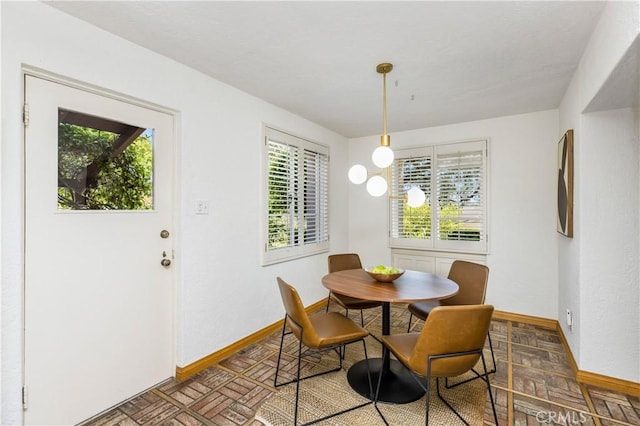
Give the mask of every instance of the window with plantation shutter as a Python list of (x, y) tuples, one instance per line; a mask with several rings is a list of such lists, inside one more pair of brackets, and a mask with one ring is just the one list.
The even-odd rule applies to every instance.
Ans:
[[(396, 159), (391, 169), (391, 196), (390, 200), (391, 206), (391, 234), (396, 246), (413, 247), (421, 247), (432, 242), (431, 191), (432, 157), (430, 149), (413, 149), (396, 151)], [(426, 203), (419, 207), (412, 207), (407, 204), (405, 199), (401, 196), (414, 186), (418, 187), (423, 190), (427, 198)]]
[(486, 251), (486, 181), (485, 177), (486, 151), (486, 143), (464, 143), (436, 147), (437, 163), (437, 192), (438, 210), (437, 214), (438, 230), (438, 248), (469, 249), (475, 251)]
[[(483, 141), (456, 143), (396, 151), (396, 160), (391, 168), (392, 194), (390, 201), (390, 246), (397, 248), (418, 248), (440, 250), (486, 253), (488, 248), (487, 241), (487, 142)], [(425, 205), (418, 207), (409, 207), (402, 195), (413, 186), (419, 186), (425, 193), (427, 197)]]
[(270, 128), (265, 128), (265, 136), (266, 204), (267, 208), (263, 257), (263, 264), (269, 264), (296, 258), (328, 250), (329, 231), (328, 202), (328, 148), (310, 141)]

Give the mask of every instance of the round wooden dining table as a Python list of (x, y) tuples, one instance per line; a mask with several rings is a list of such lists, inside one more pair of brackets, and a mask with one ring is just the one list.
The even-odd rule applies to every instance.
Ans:
[[(333, 292), (358, 298), (383, 302), (382, 311), (382, 333), (387, 336), (390, 332), (390, 303), (409, 303), (419, 301), (438, 300), (454, 296), (458, 291), (458, 285), (450, 279), (430, 273), (408, 270), (399, 278), (389, 283), (378, 282), (374, 279), (363, 269), (352, 269), (330, 273), (322, 278), (323, 285)], [(369, 398), (369, 381), (367, 376), (369, 370), (372, 375), (372, 381), (375, 388), (380, 372), (382, 372), (379, 400), (394, 403), (407, 403), (417, 400), (425, 393), (414, 379), (409, 371), (398, 361), (386, 356), (382, 358), (369, 359), (369, 369), (365, 359), (356, 363), (349, 369), (347, 376), (349, 383), (353, 389), (363, 396)], [(383, 345), (383, 352), (387, 350)], [(386, 358), (385, 363), (381, 361)]]

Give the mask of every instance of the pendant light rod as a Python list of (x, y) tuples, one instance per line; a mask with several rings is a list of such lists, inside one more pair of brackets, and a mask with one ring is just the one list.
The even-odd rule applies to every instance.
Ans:
[[(419, 185), (413, 185), (404, 195), (398, 195), (394, 194), (390, 187), (392, 181), (391, 176), (391, 169), (394, 159), (394, 153), (390, 146), (390, 137), (387, 133), (387, 109), (386, 76), (393, 68), (392, 63), (382, 63), (376, 66), (376, 71), (383, 75), (383, 133), (380, 145), (373, 152), (371, 158), (374, 165), (381, 169), (377, 172), (373, 173), (369, 173), (366, 167), (360, 164), (356, 164), (349, 169), (348, 176), (351, 182), (358, 185), (367, 182), (366, 187), (369, 194), (375, 197), (379, 197), (387, 193), (389, 198), (401, 200), (411, 207), (418, 207), (424, 204), (426, 200), (426, 195)], [(396, 187), (397, 192), (402, 188)]]
[(383, 134), (381, 137), (381, 146), (390, 146), (390, 137), (387, 133), (387, 111), (386, 88), (386, 74), (392, 71), (393, 67), (392, 63), (382, 63), (376, 66), (376, 72), (383, 74)]

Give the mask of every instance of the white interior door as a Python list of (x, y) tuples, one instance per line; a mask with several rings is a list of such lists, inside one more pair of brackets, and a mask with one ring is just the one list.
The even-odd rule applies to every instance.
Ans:
[[(174, 298), (172, 261), (173, 187), (173, 119), (171, 115), (27, 75), (25, 84), (29, 118), (25, 130), (25, 384), (27, 398), (24, 424), (76, 424), (172, 376), (174, 371)], [(125, 160), (126, 154), (135, 158), (135, 168)]]

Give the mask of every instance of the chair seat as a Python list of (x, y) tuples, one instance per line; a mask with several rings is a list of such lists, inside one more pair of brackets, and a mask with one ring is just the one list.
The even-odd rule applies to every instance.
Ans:
[(331, 292), (331, 299), (333, 300), (345, 309), (359, 310), (377, 307), (382, 305), (382, 302), (362, 299), (352, 297)]
[(433, 308), (440, 306), (440, 301), (426, 301), (424, 302), (416, 302), (409, 304), (407, 308), (412, 314), (416, 316), (422, 320), (425, 320)]
[(421, 333), (416, 332), (412, 333), (389, 335), (383, 335), (379, 337), (382, 342), (404, 366), (409, 365), (409, 359), (413, 352), (419, 337)]
[(323, 348), (332, 346), (338, 344), (346, 343), (359, 340), (369, 335), (368, 331), (341, 314), (336, 312), (313, 314), (309, 318), (317, 334), (317, 341), (308, 343), (315, 348)]

